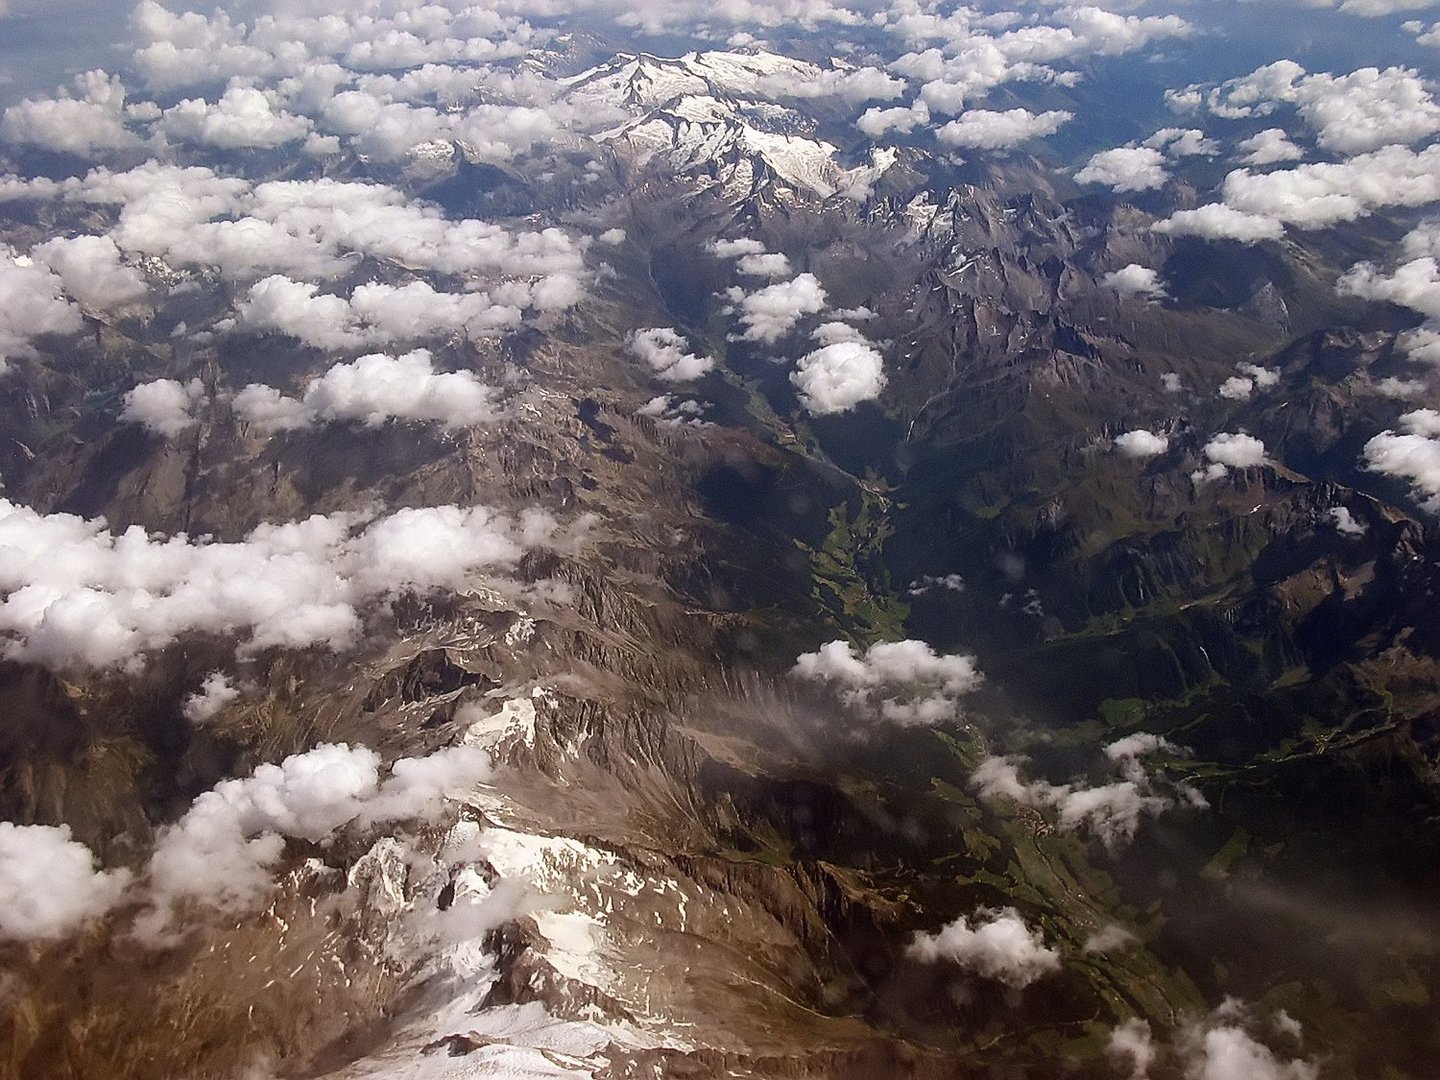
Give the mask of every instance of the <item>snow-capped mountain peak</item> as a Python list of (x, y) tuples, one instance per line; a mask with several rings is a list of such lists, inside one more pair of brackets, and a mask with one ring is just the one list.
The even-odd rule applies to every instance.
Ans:
[(623, 152), (641, 168), (659, 159), (672, 174), (691, 176), (707, 184), (718, 183), (726, 199), (743, 200), (759, 192), (786, 192), (823, 200), (872, 177), (874, 165), (863, 167), (864, 176), (854, 176), (837, 161), (838, 147), (817, 135), (813, 119), (772, 99), (772, 94), (787, 83), (813, 80), (823, 72), (817, 65), (765, 52), (754, 53), (707, 51), (667, 59), (646, 54), (624, 54), (567, 80), (569, 98), (575, 103), (593, 102), (596, 109), (620, 107), (634, 114), (634, 118), (599, 135), (599, 140)]

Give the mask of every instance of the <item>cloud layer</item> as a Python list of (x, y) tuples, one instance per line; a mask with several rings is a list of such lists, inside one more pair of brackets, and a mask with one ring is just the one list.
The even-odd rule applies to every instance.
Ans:
[(6, 656), (66, 669), (136, 664), (149, 652), (192, 632), (239, 636), (242, 648), (347, 646), (360, 634), (363, 609), (401, 593), (464, 589), (474, 575), (513, 568), (526, 549), (554, 543), (561, 531), (550, 515), (531, 510), (514, 517), (483, 507), (445, 506), (402, 510), (368, 521), (345, 512), (282, 525), (260, 525), (241, 541), (225, 543), (185, 536), (153, 537), (137, 526), (115, 535), (103, 522), (64, 514), (44, 515), (0, 498), (0, 631)]

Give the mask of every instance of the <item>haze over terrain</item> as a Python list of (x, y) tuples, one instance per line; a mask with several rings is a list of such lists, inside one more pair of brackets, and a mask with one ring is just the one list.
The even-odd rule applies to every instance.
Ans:
[(673, 3), (264, 0), (196, 7), (0, 0), (0, 1075), (30, 1078), (1042, 1077), (1267, 1080), (1429, 1077), (1440, 1050), (1440, 769), (1440, 130), (1440, 0), (975, 5), (893, 0)]

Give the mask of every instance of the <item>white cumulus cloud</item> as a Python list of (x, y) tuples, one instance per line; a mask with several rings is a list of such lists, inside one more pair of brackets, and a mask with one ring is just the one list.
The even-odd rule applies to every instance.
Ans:
[(633, 354), (646, 362), (657, 378), (666, 381), (678, 382), (696, 379), (713, 369), (715, 363), (711, 358), (688, 352), (688, 341), (672, 328), (659, 327), (634, 331), (627, 340), (628, 347)]
[(1102, 287), (1113, 288), (1123, 296), (1138, 296), (1151, 300), (1159, 300), (1165, 298), (1167, 294), (1157, 270), (1132, 263), (1120, 269), (1104, 275), (1099, 282)]
[(68, 826), (19, 825), (0, 821), (0, 937), (14, 941), (42, 941), (65, 937), (107, 913), (120, 899), (131, 877), (126, 870), (98, 871), (92, 851), (73, 839)]
[(937, 131), (936, 137), (944, 145), (955, 148), (996, 151), (1012, 149), (1028, 141), (1053, 134), (1074, 116), (1070, 112), (1055, 110), (1035, 114), (1022, 107), (1004, 111), (968, 110), (957, 119), (946, 124)]
[(1169, 441), (1166, 436), (1142, 429), (1127, 431), (1114, 439), (1114, 446), (1122, 455), (1133, 458), (1142, 459), (1162, 454), (1168, 449)]
[(308, 383), (299, 399), (284, 396), (277, 389), (261, 384), (251, 384), (237, 394), (232, 403), (237, 416), (268, 432), (292, 430), (327, 422), (353, 422), (376, 428), (391, 420), (440, 423), (447, 427), (462, 427), (497, 420), (496, 390), (469, 372), (435, 372), (430, 351), (421, 349), (398, 356), (369, 354), (349, 363), (337, 364)]
[(122, 263), (120, 250), (111, 237), (85, 235), (68, 238), (57, 237), (36, 246), (30, 253), (35, 261), (48, 267), (60, 277), (66, 293), (88, 307), (105, 310), (144, 298), (148, 290), (144, 280), (136, 270)]
[(1103, 184), (1118, 192), (1133, 192), (1161, 187), (1170, 177), (1165, 165), (1165, 155), (1158, 149), (1146, 146), (1126, 146), (1095, 153), (1075, 175), (1076, 182)]
[(201, 725), (212, 719), (229, 704), (241, 697), (241, 692), (223, 672), (212, 672), (205, 678), (199, 691), (185, 698), (182, 709), (184, 716), (193, 723)]
[(1403, 415), (1400, 419), (1401, 432), (1386, 430), (1368, 440), (1363, 450), (1362, 461), (1365, 468), (1406, 481), (1426, 510), (1440, 514), (1440, 413), (1429, 409), (1421, 409)]
[(742, 290), (731, 290), (729, 295), (735, 302), (744, 330), (740, 337), (744, 340), (773, 344), (797, 325), (801, 318), (824, 311), (827, 303), (827, 294), (816, 277), (807, 271), (786, 282), (780, 282), (747, 294)]
[(34, 355), (33, 339), (47, 334), (67, 335), (78, 332), (84, 324), (79, 308), (63, 295), (63, 279), (56, 273), (0, 244), (0, 296), (5, 299), (0, 305), (0, 370), (4, 369), (6, 359)]
[(56, 98), (26, 99), (6, 109), (0, 117), (0, 140), (88, 158), (95, 158), (109, 151), (140, 145), (140, 139), (126, 127), (124, 110), (126, 91), (119, 78), (95, 69), (75, 77), (75, 94), (68, 93)]
[(1303, 151), (1291, 141), (1288, 135), (1283, 129), (1269, 128), (1238, 142), (1238, 148), (1246, 153), (1242, 161), (1246, 166), (1257, 167), (1302, 159), (1304, 155)]
[(1190, 210), (1179, 211), (1152, 227), (1155, 232), (1180, 236), (1196, 236), (1208, 239), (1233, 240), (1248, 244), (1280, 239), (1284, 233), (1283, 223), (1266, 216), (1246, 213), (1222, 203), (1213, 203)]
[(379, 776), (380, 758), (372, 749), (340, 743), (321, 745), (275, 764), (262, 764), (248, 777), (225, 780), (198, 797), (180, 821), (162, 830), (147, 866), (144, 884), (149, 907), (136, 922), (141, 940), (167, 941), (180, 908), (188, 904), (236, 915), (246, 912), (267, 893), (289, 837), (323, 843), (352, 821), (365, 825), (413, 819), (434, 819), (444, 811), (446, 800), (461, 797), (492, 774), (489, 754), (477, 747), (459, 745), (424, 758), (398, 760), (382, 783)]
[(557, 523), (545, 513), (531, 509), (514, 518), (482, 506), (403, 509), (368, 522), (343, 512), (280, 525), (262, 524), (238, 542), (218, 542), (185, 536), (153, 537), (137, 526), (115, 535), (103, 522), (65, 514), (47, 515), (0, 498), (0, 634), (4, 655), (63, 669), (130, 665), (189, 631), (239, 636), (243, 649), (319, 646), (342, 649), (359, 636), (362, 609), (403, 593), (464, 589), (475, 575), (506, 571), (529, 549), (566, 542)]
[(815, 652), (801, 655), (791, 672), (795, 677), (836, 685), (842, 701), (855, 712), (906, 726), (936, 723), (958, 715), (960, 698), (977, 688), (982, 679), (973, 655), (938, 654), (927, 643), (909, 639), (893, 642), (879, 642), (858, 654), (849, 643), (838, 639), (824, 645)]
[(925, 963), (950, 963), (970, 973), (1020, 989), (1061, 968), (1059, 953), (1046, 946), (1040, 933), (1026, 924), (1015, 908), (982, 909), (972, 917), (961, 916), (934, 934), (918, 932), (906, 949), (907, 956)]
[(195, 423), (194, 410), (206, 401), (203, 384), (197, 377), (183, 384), (173, 379), (159, 379), (138, 385), (124, 395), (120, 419), (141, 424), (149, 431), (167, 438), (174, 438)]
[(1020, 771), (1022, 759), (993, 755), (983, 760), (973, 773), (970, 781), (981, 795), (990, 799), (1006, 799), (1020, 804), (1054, 811), (1061, 830), (1087, 832), (1099, 838), (1108, 848), (1116, 848), (1134, 837), (1144, 816), (1156, 816), (1178, 805), (1196, 807), (1207, 805), (1202, 795), (1188, 784), (1169, 784), (1146, 771), (1141, 758), (1157, 753), (1179, 754), (1179, 749), (1160, 737), (1147, 733), (1138, 733), (1109, 744), (1104, 751), (1109, 766), (1118, 773), (1118, 778), (1104, 784), (1092, 785), (1081, 783), (1055, 784), (1042, 780), (1023, 780)]
[(872, 344), (864, 341), (837, 341), (810, 352), (799, 360), (790, 380), (800, 392), (802, 406), (813, 415), (831, 415), (849, 410), (861, 402), (876, 399), (886, 385), (882, 355)]
[(227, 89), (219, 100), (213, 103), (202, 99), (187, 99), (164, 111), (162, 127), (167, 136), (178, 140), (198, 143), (224, 149), (271, 148), (302, 139), (310, 133), (312, 125), (308, 119), (275, 107), (270, 95), (255, 87), (236, 85)]

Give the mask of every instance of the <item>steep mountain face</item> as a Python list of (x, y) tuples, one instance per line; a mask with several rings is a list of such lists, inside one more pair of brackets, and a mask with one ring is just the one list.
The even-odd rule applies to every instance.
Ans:
[[(1382, 426), (1406, 315), (1336, 294), (1334, 282), (1374, 238), (1211, 246), (1149, 230), (1157, 204), (1083, 196), (1041, 161), (843, 144), (805, 87), (849, 71), (757, 51), (620, 56), (559, 80), (558, 101), (607, 123), (568, 155), (533, 163), (335, 161), (336, 176), (421, 191), (435, 215), (485, 214), (523, 256), (508, 280), (422, 245), (397, 255), (388, 225), (337, 257), (336, 290), (460, 281), (452, 295), (525, 310), (523, 323), (494, 334), (474, 320), (417, 334), (450, 393), (477, 399), (463, 422), (426, 400), (403, 413), (414, 363), (359, 408), (346, 395), (384, 317), (383, 303), (333, 323), (334, 303), (266, 324), (256, 284), (160, 255), (133, 262), (145, 295), (17, 362), (0, 385), (5, 489), (0, 555), (16, 553), (27, 508), (58, 539), (25, 562), (44, 588), (135, 605), (135, 663), (58, 664), (54, 650), (104, 625), (108, 607), (24, 622), (42, 588), (2, 570), (7, 658), (0, 665), (0, 808), (7, 823), (65, 827), (130, 884), (75, 936), (4, 941), (0, 1068), (18, 1077), (893, 1076), (1129, 1076), (1107, 1051), (1112, 1033), (1139, 1019), (1180, 1048), (1152, 1076), (1188, 1075), (1182, 1048), (1237, 999), (1301, 1025), (1327, 1076), (1422, 1075), (1439, 1048), (1433, 1018), (1440, 688), (1434, 608), (1440, 536), (1409, 493), (1361, 466), (1362, 446)], [(158, 568), (219, 548), (228, 560), (163, 629), (152, 606)], [(305, 786), (316, 748), (376, 757), (338, 812)], [(5, 239), (28, 242), (106, 212), (61, 202), (24, 203)], [(126, 394), (171, 379), (185, 422), (161, 431)], [(481, 552), (443, 515), (398, 520), (399, 512), (487, 507)], [(167, 895), (154, 856), (190, 829), (197, 848)], [(242, 904), (215, 868), (233, 858), (265, 880)], [(529, 65), (573, 72), (591, 49), (572, 40)], [(1117, 287), (1116, 273), (1155, 266), (1169, 292)], [(109, 579), (80, 564), (98, 547), (119, 553)], [(1020, 968), (973, 944), (1004, 933)], [(557, 223), (597, 234), (563, 252)], [(537, 299), (584, 277), (573, 303)]]
[(671, 59), (646, 55), (624, 56), (563, 80), (567, 100), (583, 112), (596, 113), (619, 108), (633, 117), (597, 136), (598, 145), (612, 153), (625, 171), (657, 171), (691, 180), (702, 189), (711, 187), (724, 203), (778, 209), (794, 201), (820, 201), (851, 190), (864, 190), (893, 163), (894, 154), (876, 150), (869, 161), (848, 168), (841, 162), (838, 147), (820, 136), (816, 118), (776, 102), (773, 98), (805, 94), (819, 79), (842, 72), (771, 53), (702, 52)]

